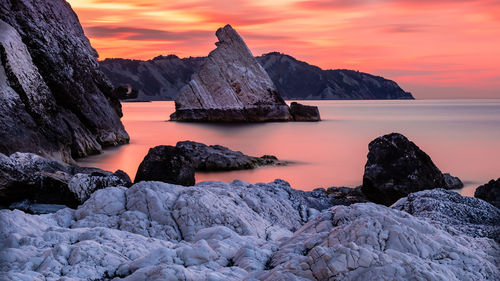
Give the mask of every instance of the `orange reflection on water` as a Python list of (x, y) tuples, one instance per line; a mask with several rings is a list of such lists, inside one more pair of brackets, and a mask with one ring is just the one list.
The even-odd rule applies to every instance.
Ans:
[(271, 154), (294, 163), (288, 166), (264, 167), (253, 170), (196, 174), (196, 182), (210, 180), (230, 181), (237, 179), (253, 183), (274, 181), (277, 177), (286, 180), (295, 188), (309, 190), (320, 187), (341, 186), (354, 187), (361, 184), (369, 142), (378, 136), (392, 132), (403, 133), (428, 153), (439, 168), (461, 178), (467, 186), (460, 193), (471, 196), (476, 186), (500, 176), (500, 145), (500, 101), (496, 100), (480, 101), (316, 101), (303, 103), (318, 104), (324, 121), (315, 123), (292, 122), (286, 123), (242, 124), (211, 124), (166, 122), (174, 108), (173, 102), (123, 103), (124, 116), (123, 122), (131, 137), (131, 144), (106, 150), (104, 154), (82, 159), (79, 164), (110, 170), (122, 169), (133, 178), (140, 163), (150, 147), (158, 145), (175, 145), (178, 141), (189, 140), (210, 144), (220, 144), (253, 156)]

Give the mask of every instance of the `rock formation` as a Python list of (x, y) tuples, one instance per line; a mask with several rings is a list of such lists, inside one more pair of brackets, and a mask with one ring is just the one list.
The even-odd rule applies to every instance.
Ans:
[[(323, 70), (318, 67), (296, 59), (288, 55), (275, 52), (256, 57), (257, 61), (262, 65), (284, 99), (300, 100), (307, 99), (325, 100), (350, 99), (414, 99), (410, 92), (405, 92), (396, 82), (380, 77), (357, 71), (340, 69)], [(150, 101), (155, 100), (172, 100), (176, 98), (180, 89), (190, 81), (192, 74), (196, 73), (207, 57), (198, 57), (180, 58), (174, 55), (159, 56), (147, 61), (123, 59), (107, 59), (100, 62), (101, 69), (116, 87), (128, 84), (139, 91), (138, 100)]]
[[(477, 200), (469, 200), (457, 195), (446, 195), (444, 201), (446, 207), (426, 217), (427, 212), (420, 212), (415, 216), (406, 212), (371, 203), (364, 203), (327, 208), (323, 197), (313, 197), (312, 193), (293, 190), (283, 181), (253, 185), (239, 181), (231, 183), (208, 182), (186, 187), (157, 182), (141, 182), (127, 189), (122, 187), (110, 187), (96, 191), (86, 202), (75, 210), (65, 208), (53, 214), (41, 215), (29, 215), (17, 210), (0, 210), (0, 270), (4, 279), (17, 280), (75, 279), (85, 280), (332, 280), (491, 280), (500, 274), (497, 264), (500, 257), (499, 243), (472, 232), (461, 231), (462, 225), (469, 226), (471, 222), (469, 215), (474, 215), (474, 223), (480, 223)], [(402, 207), (411, 202), (413, 210), (424, 210), (429, 204), (422, 195), (416, 194), (407, 203), (400, 201)], [(432, 200), (439, 200), (442, 191), (433, 190)], [(448, 224), (448, 218), (459, 224)], [(437, 218), (439, 211), (447, 212)]]
[(217, 30), (216, 35), (219, 40), (216, 44), (217, 48), (210, 53), (207, 59), (196, 73), (192, 76), (192, 80), (182, 88), (175, 102), (176, 111), (171, 115), (171, 120), (178, 121), (236, 122), (290, 121), (293, 119), (289, 108), (279, 94), (273, 83), (263, 68), (259, 65), (242, 39), (230, 25), (226, 26)]
[(195, 185), (195, 171), (194, 166), (189, 157), (179, 148), (171, 146), (161, 145), (150, 149), (138, 168), (134, 182), (136, 183), (142, 181), (159, 181), (187, 186)]
[(8, 157), (0, 153), (0, 205), (7, 206), (17, 202), (24, 201), (23, 205), (29, 206), (32, 204), (59, 204), (71, 207), (75, 207), (83, 203), (95, 190), (115, 185), (129, 186), (131, 183), (127, 175), (121, 171), (113, 173), (94, 168), (88, 168), (73, 166), (67, 166), (55, 161), (47, 159), (31, 153), (21, 153), (17, 152)]
[(286, 165), (287, 162), (278, 160), (275, 156), (269, 155), (265, 155), (261, 157), (255, 157), (246, 155), (238, 151), (233, 151), (224, 146), (216, 145), (212, 145), (208, 146), (201, 143), (190, 141), (182, 141), (177, 143), (175, 147), (162, 145), (150, 149), (138, 169), (135, 182), (144, 181), (159, 181), (187, 186), (194, 185), (195, 181), (195, 171), (223, 171), (247, 169), (251, 169), (267, 165)]
[(391, 205), (400, 198), (404, 197), (411, 193), (426, 189), (443, 188), (456, 188), (456, 181), (451, 177), (446, 177), (452, 186), (448, 186), (442, 173), (435, 165), (432, 161), (430, 157), (417, 146), (403, 135), (396, 133), (392, 133), (378, 138), (369, 143), (369, 149), (368, 158), (365, 168), (363, 179), (362, 191), (371, 201), (386, 205)]
[(491, 180), (487, 183), (478, 187), (475, 192), (474, 197), (479, 198), (490, 203), (498, 208), (500, 208), (500, 178), (496, 180)]
[(96, 52), (91, 46), (69, 4), (63, 0), (36, 1), (32, 0), (0, 0), (0, 152), (9, 155), (17, 151), (37, 153), (54, 159), (71, 162), (73, 157), (80, 157), (100, 152), (103, 146), (115, 145), (128, 142), (129, 138), (120, 121), (121, 105), (113, 95), (112, 86), (99, 69)]
[(382, 99), (414, 99), (411, 93), (404, 91), (396, 82), (377, 76), (353, 70), (339, 69), (324, 70), (318, 67), (296, 59), (288, 55), (276, 52), (272, 52), (261, 56), (257, 58), (259, 62), (266, 70), (278, 89), (282, 97), (286, 99), (333, 100)]
[(294, 121), (319, 121), (321, 120), (319, 111), (317, 106), (313, 106), (303, 105), (296, 102), (292, 102), (290, 106), (290, 110), (292, 115), (294, 119)]
[(413, 193), (399, 200), (391, 206), (393, 209), (402, 210), (414, 216), (429, 219), (443, 229), (455, 235), (464, 234), (474, 237), (487, 237), (500, 242), (500, 210), (478, 198), (464, 197), (455, 192), (442, 189), (434, 189)]
[(184, 154), (190, 159), (193, 164), (195, 169), (199, 171), (222, 171), (233, 170), (252, 169), (260, 166), (273, 165), (286, 165), (287, 163), (283, 161), (279, 161), (275, 156), (269, 155), (265, 155), (261, 157), (248, 156), (239, 151), (233, 151), (226, 147), (218, 145), (212, 145), (208, 146), (201, 143), (190, 141), (177, 142), (176, 147), (183, 151)]

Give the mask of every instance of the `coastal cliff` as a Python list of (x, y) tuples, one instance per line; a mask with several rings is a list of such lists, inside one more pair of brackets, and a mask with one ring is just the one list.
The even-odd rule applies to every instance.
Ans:
[[(405, 91), (394, 81), (381, 77), (357, 71), (342, 69), (334, 69), (324, 70), (318, 67), (296, 59), (288, 55), (276, 52), (255, 57), (260, 65), (265, 69), (281, 95), (284, 99), (299, 100), (346, 100), (369, 99), (414, 99), (411, 93)], [(191, 74), (196, 73), (207, 57), (196, 57), (180, 58), (174, 55), (159, 56), (147, 61), (116, 58), (103, 60), (99, 62), (101, 69), (115, 86), (128, 85), (139, 92), (138, 99), (143, 101), (164, 100), (172, 100), (176, 98), (180, 89), (190, 81)]]
[(120, 120), (122, 114), (119, 100), (114, 97), (113, 88), (109, 81), (99, 69), (97, 54), (86, 37), (76, 15), (66, 1), (60, 0), (39, 1), (29, 0), (0, 0), (0, 152), (9, 155), (17, 151), (34, 153), (65, 162), (72, 162), (74, 158), (99, 153), (104, 146), (112, 146), (129, 142), (129, 137)]

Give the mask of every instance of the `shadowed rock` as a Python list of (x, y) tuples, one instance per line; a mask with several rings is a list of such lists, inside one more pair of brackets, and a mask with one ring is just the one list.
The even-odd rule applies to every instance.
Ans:
[(70, 162), (76, 157), (81, 157), (100, 152), (103, 146), (110, 146), (127, 143), (129, 138), (120, 121), (121, 106), (118, 100), (114, 97), (111, 84), (99, 69), (96, 51), (92, 48), (81, 27), (77, 17), (67, 2), (63, 0), (50, 0), (44, 1), (24, 0), (14, 1), (0, 0), (0, 152), (9, 155), (17, 151), (36, 153), (54, 159)]
[(238, 122), (289, 121), (293, 120), (289, 108), (279, 94), (275, 86), (266, 72), (253, 56), (243, 40), (230, 25), (226, 26), (217, 30), (216, 35), (219, 40), (216, 44), (217, 48), (211, 52), (197, 73), (192, 76), (192, 80), (182, 88), (175, 102), (176, 112), (171, 115), (171, 120), (178, 121)]
[(496, 180), (491, 180), (487, 183), (478, 187), (475, 192), (474, 197), (479, 198), (490, 203), (498, 208), (500, 208), (500, 178)]
[[(435, 165), (429, 156), (416, 145), (401, 134), (393, 133), (378, 138), (369, 143), (369, 149), (368, 157), (363, 178), (362, 192), (373, 202), (386, 205), (390, 205), (395, 202), (400, 198), (404, 197), (411, 193), (426, 189), (443, 188), (455, 188), (455, 185), (448, 186), (442, 173)], [(456, 184), (456, 180), (448, 177), (449, 181)]]
[(194, 166), (189, 157), (180, 149), (176, 147), (162, 145), (151, 148), (139, 166), (134, 182), (136, 183), (142, 181), (160, 181), (168, 183), (190, 186), (195, 184), (194, 172), (195, 172)]
[(84, 202), (94, 191), (105, 187), (118, 185), (127, 186), (131, 185), (129, 178), (123, 171), (117, 171), (117, 173), (113, 173), (94, 168), (89, 168), (70, 166), (29, 153), (15, 153), (8, 157), (0, 153), (0, 205), (8, 206), (16, 202), (25, 201), (20, 205), (14, 205), (13, 207), (18, 208), (25, 207), (29, 209), (31, 204), (62, 204), (73, 208)]
[(464, 187), (464, 185), (460, 179), (451, 175), (448, 173), (443, 173), (443, 175), (445, 182), (445, 188), (448, 189), (459, 189)]
[(319, 110), (317, 106), (302, 105), (302, 104), (296, 102), (292, 102), (290, 106), (290, 110), (293, 117), (294, 121), (319, 121), (321, 120)]
[(269, 155), (265, 155), (261, 157), (255, 157), (246, 155), (239, 151), (233, 151), (226, 147), (218, 145), (212, 145), (208, 146), (204, 144), (191, 141), (177, 142), (176, 147), (182, 150), (186, 156), (190, 158), (196, 170), (205, 171), (220, 171), (231, 170), (252, 169), (260, 166), (273, 165), (286, 165), (286, 162), (278, 160), (275, 156)]

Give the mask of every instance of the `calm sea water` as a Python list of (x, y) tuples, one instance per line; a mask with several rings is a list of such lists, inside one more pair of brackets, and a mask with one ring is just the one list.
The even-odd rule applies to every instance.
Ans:
[(471, 197), (477, 186), (500, 176), (500, 100), (419, 100), (412, 101), (300, 101), (305, 104), (318, 105), (323, 121), (314, 123), (298, 122), (251, 124), (204, 124), (168, 122), (169, 116), (174, 110), (174, 102), (123, 103), (124, 116), (122, 120), (131, 138), (130, 144), (106, 150), (103, 154), (82, 159), (79, 164), (110, 170), (122, 169), (134, 178), (138, 166), (150, 148), (159, 145), (175, 145), (178, 141), (189, 140), (210, 144), (220, 144), (253, 156), (272, 154), (281, 159), (296, 162), (290, 166), (266, 167), (253, 170), (196, 174), (196, 182), (211, 180), (230, 181), (237, 179), (253, 183), (271, 181), (278, 178), (288, 181), (295, 189), (310, 190), (320, 187), (343, 186), (355, 187), (361, 184), (369, 141), (379, 136), (393, 132), (403, 133), (428, 154), (442, 171), (460, 177), (466, 186), (458, 192)]

